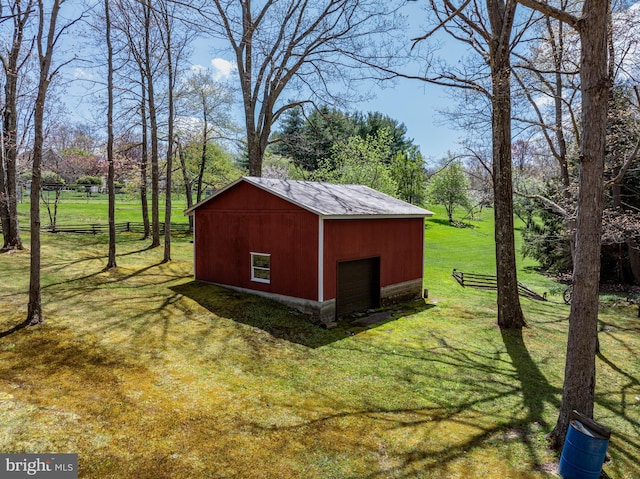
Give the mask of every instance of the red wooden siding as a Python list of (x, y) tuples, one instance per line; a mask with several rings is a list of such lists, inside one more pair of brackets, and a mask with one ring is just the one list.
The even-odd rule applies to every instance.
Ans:
[(424, 220), (419, 218), (401, 219), (324, 220), (324, 300), (328, 300), (336, 297), (336, 281), (337, 263), (341, 261), (380, 256), (380, 287), (422, 278), (423, 274), (423, 246)]
[[(196, 279), (283, 295), (313, 300), (317, 300), (318, 284), (318, 216), (249, 184), (240, 183), (195, 210)], [(269, 284), (251, 281), (251, 252), (271, 254), (271, 279)]]

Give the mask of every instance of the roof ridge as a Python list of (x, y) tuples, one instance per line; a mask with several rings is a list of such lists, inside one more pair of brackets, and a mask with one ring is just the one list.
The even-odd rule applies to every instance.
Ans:
[(433, 216), (432, 212), (362, 184), (345, 184), (304, 180), (296, 180), (247, 176), (243, 176), (199, 203), (186, 210), (184, 214), (190, 214), (196, 209), (241, 182), (245, 182), (320, 216), (333, 217), (417, 217)]

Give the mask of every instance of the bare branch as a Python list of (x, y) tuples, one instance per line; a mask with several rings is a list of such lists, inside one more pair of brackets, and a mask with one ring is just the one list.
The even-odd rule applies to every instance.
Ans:
[(466, 0), (462, 5), (455, 10), (443, 20), (439, 21), (438, 25), (431, 30), (425, 34), (419, 37), (411, 39), (413, 43), (411, 49), (412, 50), (418, 43), (427, 39), (448, 22), (452, 20), (457, 15), (469, 4), (471, 0)]
[(517, 2), (527, 7), (554, 18), (573, 27), (574, 29), (579, 30), (580, 20), (579, 18), (565, 11), (543, 2), (536, 0), (517, 0)]
[(533, 194), (527, 194), (517, 190), (514, 190), (514, 193), (519, 196), (540, 201), (542, 203), (548, 208), (564, 217), (568, 216), (567, 210), (551, 200), (541, 195), (536, 194), (532, 195)]

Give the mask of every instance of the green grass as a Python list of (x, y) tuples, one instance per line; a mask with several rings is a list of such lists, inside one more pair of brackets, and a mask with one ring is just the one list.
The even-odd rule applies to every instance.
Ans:
[[(430, 292), (429, 300), (394, 308), (393, 319), (370, 329), (341, 324), (330, 332), (311, 325), (299, 314), (277, 303), (192, 281), (192, 245), (187, 237), (174, 237), (172, 263), (162, 264), (162, 250), (151, 250), (134, 235), (119, 235), (117, 271), (103, 272), (107, 252), (105, 236), (43, 235), (43, 298), (47, 323), (0, 338), (0, 452), (78, 452), (82, 478), (178, 478), (223, 477), (254, 478), (549, 478), (557, 459), (546, 447), (545, 434), (554, 426), (561, 394), (568, 310), (556, 293), (548, 303), (521, 300), (530, 326), (520, 334), (502, 334), (495, 324), (495, 293), (462, 288), (450, 277), (452, 269), (490, 274), (494, 268), (490, 211), (472, 228), (455, 228), (437, 221), (441, 214), (427, 221), (425, 283)], [(619, 300), (602, 307), (600, 341), (604, 357), (598, 359), (596, 418), (614, 430), (605, 472), (616, 479), (640, 477), (640, 440), (640, 326), (636, 309)], [(29, 253), (0, 254), (0, 332), (23, 320), (26, 313)], [(558, 288), (550, 279), (539, 276), (527, 261), (520, 263), (522, 279), (540, 292)]]
[[(108, 195), (94, 193), (90, 196), (85, 193), (80, 193), (73, 191), (62, 191), (58, 206), (57, 224), (99, 223), (106, 224), (108, 216)], [(115, 204), (115, 210), (116, 222), (142, 222), (141, 204), (140, 199), (129, 194), (117, 194)], [(172, 200), (172, 222), (187, 222), (187, 218), (182, 214), (186, 207), (186, 200), (184, 195), (174, 194)], [(20, 219), (24, 224), (28, 224), (30, 203), (28, 197), (24, 197), (23, 202), (19, 203), (18, 208)], [(46, 204), (41, 201), (41, 214), (42, 224), (49, 224), (49, 219)], [(161, 221), (164, 221), (165, 205), (165, 198), (162, 194), (159, 199), (159, 208)], [(53, 214), (54, 198), (53, 192), (43, 192), (49, 203)], [(150, 192), (149, 194), (149, 215), (151, 213)]]

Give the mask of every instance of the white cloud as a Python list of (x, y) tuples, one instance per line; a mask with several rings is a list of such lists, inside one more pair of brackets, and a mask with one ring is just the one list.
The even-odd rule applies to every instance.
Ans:
[(204, 66), (199, 64), (195, 64), (197, 65), (193, 65), (190, 67), (190, 71), (195, 74), (203, 72), (207, 70), (208, 69)]
[(93, 75), (82, 68), (75, 68), (73, 72), (73, 78), (75, 79), (86, 80), (90, 80), (94, 79), (94, 75)]
[(202, 127), (202, 120), (195, 117), (189, 116), (177, 116), (175, 120), (175, 126), (179, 131), (194, 134), (200, 134)]
[(214, 69), (214, 80), (221, 80), (228, 79), (235, 70), (237, 70), (237, 66), (235, 62), (230, 61), (220, 58), (215, 58), (211, 60), (211, 64)]

